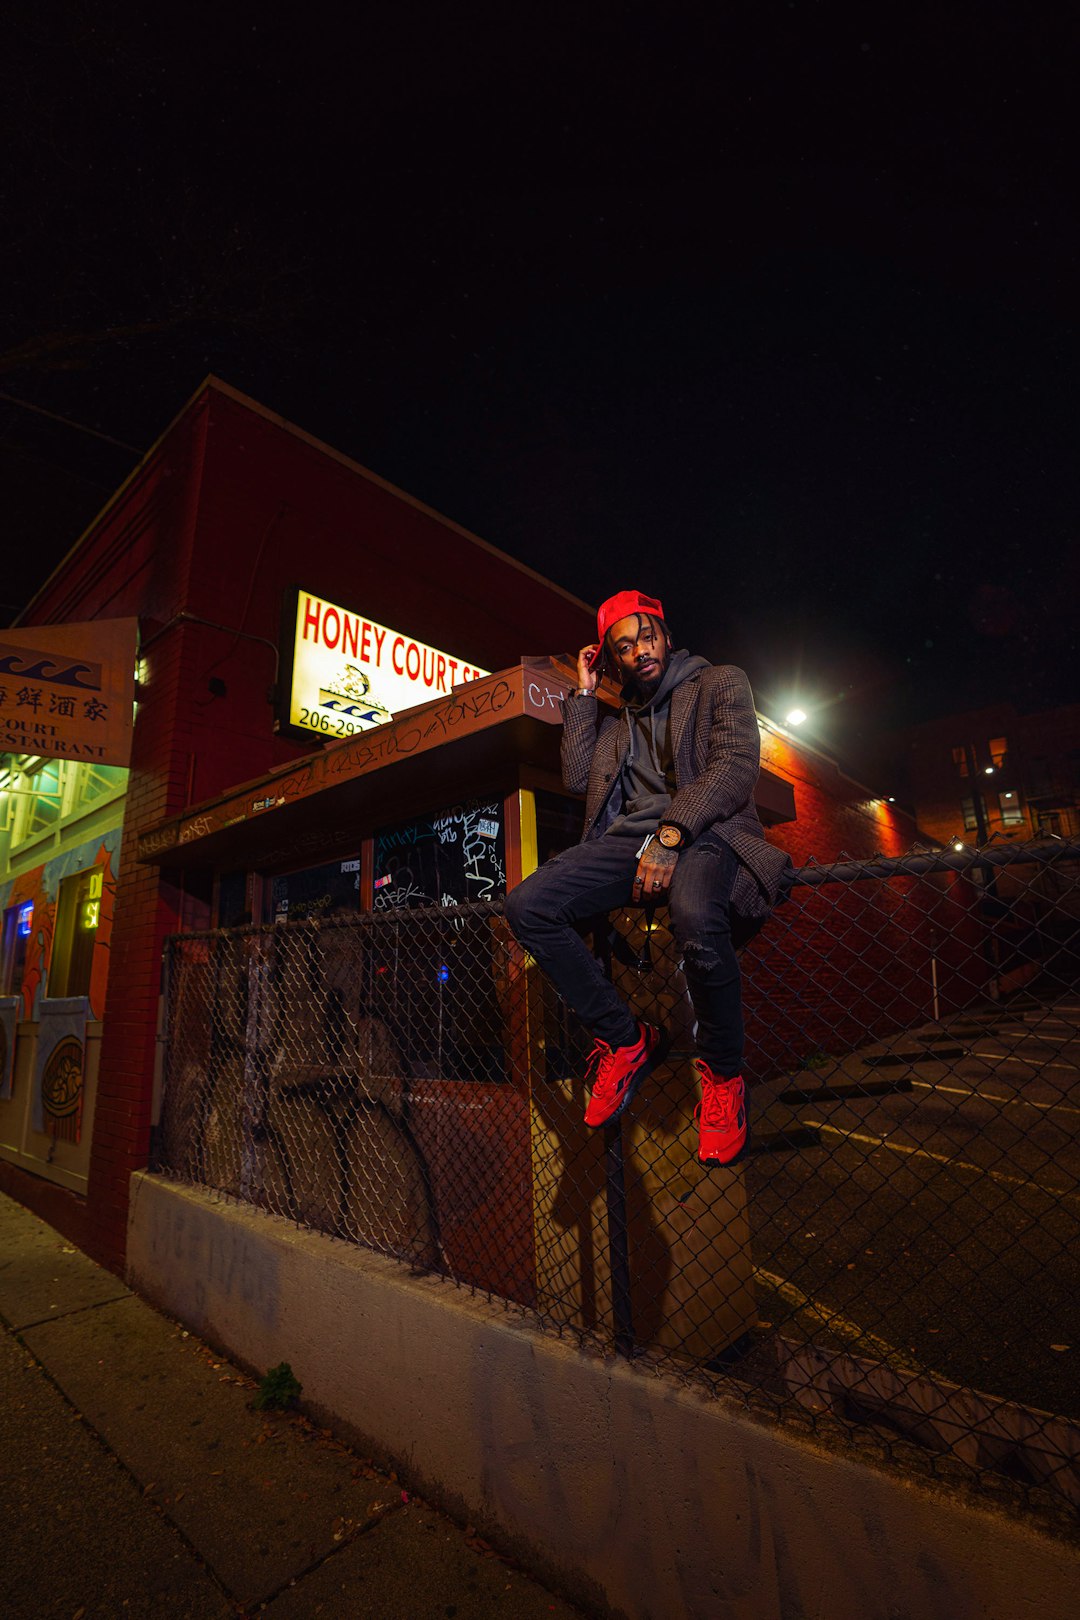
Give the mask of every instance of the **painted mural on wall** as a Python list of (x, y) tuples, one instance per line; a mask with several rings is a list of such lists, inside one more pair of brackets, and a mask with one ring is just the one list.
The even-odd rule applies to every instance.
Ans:
[(116, 827), (95, 839), (72, 848), (8, 880), (0, 881), (0, 912), (30, 902), (33, 907), (21, 984), (19, 1018), (26, 1021), (39, 1019), (51, 957), (60, 884), (67, 877), (96, 865), (103, 870), (95, 943), (88, 996), (91, 1020), (103, 1018), (121, 836), (121, 827)]

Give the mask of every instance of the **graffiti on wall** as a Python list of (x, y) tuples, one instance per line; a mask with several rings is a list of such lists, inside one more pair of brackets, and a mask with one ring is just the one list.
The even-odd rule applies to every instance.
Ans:
[(473, 901), (500, 899), (505, 891), (505, 838), (502, 801), (461, 805), (384, 830), (376, 835), (374, 850), (374, 906), (375, 910), (434, 905), (454, 906)]

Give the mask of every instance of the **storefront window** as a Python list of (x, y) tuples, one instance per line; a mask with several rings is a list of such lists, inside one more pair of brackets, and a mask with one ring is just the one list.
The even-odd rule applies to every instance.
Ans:
[(10, 907), (3, 913), (2, 947), (2, 963), (0, 967), (0, 995), (18, 995), (22, 988), (28, 941), (32, 930), (34, 906), (31, 900)]
[(48, 982), (49, 998), (85, 995), (89, 993), (95, 945), (99, 926), (104, 873), (103, 867), (97, 865), (62, 880), (59, 887), (56, 924)]
[(122, 795), (127, 788), (128, 768), (77, 761), (23, 756), (12, 770), (7, 786), (14, 799), (11, 840), (12, 851), (45, 839)]
[(342, 912), (357, 911), (359, 906), (360, 860), (358, 856), (275, 877), (272, 882), (271, 915), (274, 922), (309, 921)]
[(1000, 815), (1003, 826), (1015, 826), (1022, 825), (1025, 819), (1018, 795), (1015, 791), (1006, 791), (999, 794), (999, 803)]
[(85, 762), (68, 762), (66, 769), (66, 788), (62, 809), (64, 820), (73, 819), (85, 813), (91, 808), (116, 796), (127, 787), (128, 768)]
[(367, 1010), (384, 1024), (401, 1050), (412, 1078), (500, 1082), (506, 1079), (502, 1010), (497, 993), (503, 951), (491, 918), (482, 912), (454, 916), (451, 909), (471, 902), (500, 900), (505, 894), (505, 832), (502, 799), (465, 803), (382, 830), (373, 838), (374, 908), (379, 913), (441, 907), (452, 914), (411, 921), (400, 930), (379, 929), (373, 934), (366, 989)]
[(50, 759), (30, 761), (15, 779), (16, 802), (11, 844), (13, 850), (37, 838), (57, 825), (61, 815), (61, 760)]
[(218, 927), (229, 928), (250, 924), (253, 920), (249, 910), (247, 873), (243, 869), (221, 874), (218, 881), (216, 920)]
[(455, 806), (426, 817), (417, 818), (377, 833), (374, 840), (374, 909), (379, 910), (433, 906), (455, 906), (463, 903), (499, 900), (505, 895), (505, 831), (501, 799)]

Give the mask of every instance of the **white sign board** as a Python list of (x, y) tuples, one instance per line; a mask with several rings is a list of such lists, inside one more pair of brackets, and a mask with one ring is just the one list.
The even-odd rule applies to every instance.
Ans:
[(135, 664), (138, 623), (135, 618), (0, 629), (0, 752), (67, 758), (128, 767), (130, 761), (134, 706)]
[(288, 726), (330, 738), (350, 735), (390, 721), (400, 712), (448, 693), (452, 687), (490, 673), (463, 661), (300, 589), (297, 599)]

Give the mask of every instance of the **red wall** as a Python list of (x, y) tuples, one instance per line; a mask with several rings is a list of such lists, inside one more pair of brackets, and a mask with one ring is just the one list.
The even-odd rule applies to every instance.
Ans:
[[(308, 746), (277, 738), (267, 694), (275, 672), (272, 649), (234, 634), (171, 620), (184, 611), (277, 643), (284, 589), (297, 583), (489, 669), (504, 667), (528, 651), (577, 648), (591, 637), (592, 612), (439, 519), (212, 382), (195, 398), (34, 601), (22, 622), (31, 624), (138, 615), (148, 673), (136, 723), (118, 878), (109, 983), (87, 1200), (4, 1165), (2, 1183), (110, 1267), (123, 1265), (130, 1173), (148, 1160), (160, 966), (165, 935), (207, 920), (204, 898), (134, 858), (140, 832), (169, 815), (306, 751)], [(210, 692), (210, 678), (225, 682), (222, 696)]]
[[(982, 948), (986, 930), (974, 911), (978, 892), (966, 879), (949, 873), (920, 878), (898, 878), (797, 887), (744, 957), (748, 1049), (755, 1079), (798, 1068), (815, 1053), (842, 1054), (896, 1030), (931, 1019), (933, 1011), (932, 956), (936, 963), (940, 1015), (969, 1004), (985, 985), (990, 970)], [(915, 822), (895, 805), (873, 797), (832, 762), (764, 730), (762, 762), (793, 785), (797, 820), (770, 830), (769, 840), (788, 851), (795, 865), (908, 853), (920, 834)]]
[[(210, 402), (210, 430), (187, 607), (189, 611), (278, 641), (283, 588), (293, 583), (488, 670), (506, 667), (527, 653), (576, 649), (596, 633), (593, 613), (434, 515), (217, 390)], [(193, 802), (264, 772), (276, 760), (307, 751), (308, 745), (268, 744), (270, 710), (265, 698), (275, 667), (270, 649), (209, 630), (198, 631), (203, 679), (193, 698)], [(226, 698), (211, 698), (204, 681), (211, 671), (227, 684)]]
[[(86, 1200), (8, 1167), (4, 1180), (7, 1187), (101, 1260), (118, 1267), (122, 1262), (130, 1171), (147, 1161), (160, 942), (179, 917), (174, 898), (155, 873), (135, 865), (134, 839), (139, 827), (162, 816), (182, 802), (186, 757), (173, 738), (190, 660), (180, 639), (165, 648), (158, 684), (141, 706), (135, 730), (118, 877), (94, 1134)], [(35, 599), (22, 622), (35, 624), (138, 615), (144, 630), (165, 622), (184, 605), (205, 435), (206, 405), (204, 401), (186, 412)]]

